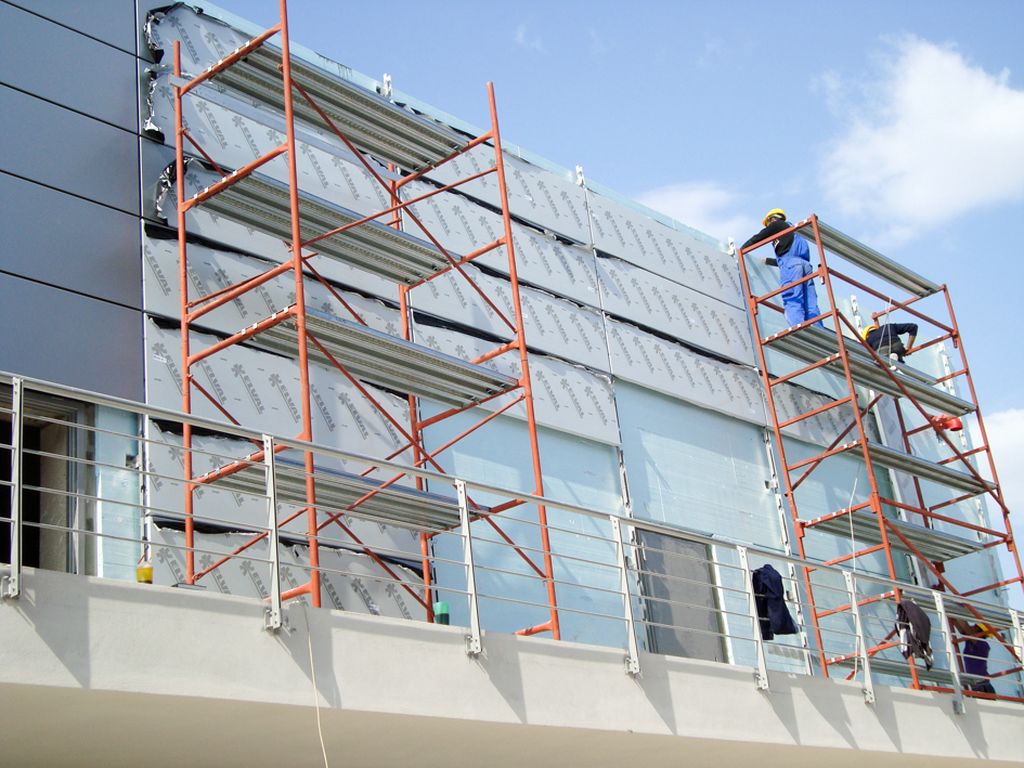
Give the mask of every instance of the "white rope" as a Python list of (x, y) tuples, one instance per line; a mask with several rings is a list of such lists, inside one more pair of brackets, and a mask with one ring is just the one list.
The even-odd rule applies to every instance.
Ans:
[(320, 698), (316, 682), (316, 675), (309, 620), (308, 617), (308, 606), (303, 602), (302, 604), (307, 633), (307, 640), (310, 668), (310, 675), (312, 686), (318, 736), (324, 764), (325, 768), (329, 768), (329, 763), (322, 728)]

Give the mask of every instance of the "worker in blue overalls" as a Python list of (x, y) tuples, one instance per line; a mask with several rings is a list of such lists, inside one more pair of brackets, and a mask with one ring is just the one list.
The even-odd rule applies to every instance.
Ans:
[[(780, 271), (780, 286), (786, 286), (812, 273), (813, 269), (810, 263), (810, 251), (807, 241), (793, 232), (789, 232), (773, 240), (775, 258), (767, 257), (763, 261), (770, 266), (778, 266)], [(791, 327), (820, 314), (813, 279), (788, 288), (781, 294), (785, 315)], [(763, 241), (791, 227), (783, 210), (776, 208), (768, 212), (763, 220), (763, 229), (745, 242), (742, 247), (747, 248), (755, 243)], [(825, 328), (820, 321), (814, 325)]]

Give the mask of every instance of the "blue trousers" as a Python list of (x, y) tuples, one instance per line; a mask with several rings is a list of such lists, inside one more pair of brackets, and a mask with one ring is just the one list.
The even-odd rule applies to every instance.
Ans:
[[(820, 314), (814, 283), (811, 280), (786, 289), (781, 295), (786, 318), (790, 326), (795, 325)], [(787, 254), (778, 260), (780, 275), (780, 286), (786, 285), (802, 278), (810, 274), (814, 271), (808, 260)], [(822, 323), (818, 321), (817, 327), (824, 327)]]

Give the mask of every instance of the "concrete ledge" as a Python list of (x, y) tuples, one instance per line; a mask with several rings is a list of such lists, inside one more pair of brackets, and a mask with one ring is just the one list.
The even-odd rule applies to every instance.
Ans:
[(288, 605), (288, 630), (275, 635), (262, 630), (262, 604), (231, 596), (94, 579), (27, 569), (23, 598), (0, 604), (0, 753), (9, 765), (180, 765), (182, 757), (217, 765), (322, 765), (315, 700), (331, 764), (480, 766), (572, 764), (607, 767), (633, 761), (645, 766), (802, 765), (959, 765), (978, 758), (996, 765), (1024, 764), (1024, 708), (1009, 703), (969, 700), (966, 715), (954, 715), (950, 696), (877, 686), (875, 707), (865, 705), (857, 684), (772, 673), (770, 693), (756, 692), (751, 670), (695, 660), (645, 655), (639, 681), (624, 674), (622, 651), (506, 635), (485, 635), (483, 655), (475, 660), (466, 655), (462, 629)]

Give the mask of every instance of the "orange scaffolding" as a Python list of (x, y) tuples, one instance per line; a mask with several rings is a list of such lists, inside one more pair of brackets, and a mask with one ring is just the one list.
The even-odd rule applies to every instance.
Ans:
[[(975, 595), (1024, 581), (1019, 558), (964, 347), (947, 287), (927, 280), (828, 225), (813, 215), (772, 236), (772, 240), (790, 233), (805, 235), (816, 247), (820, 265), (808, 276), (760, 295), (753, 294), (749, 254), (769, 243), (768, 239), (738, 250), (741, 274), (756, 343), (758, 363), (771, 416), (785, 494), (802, 560), (810, 560), (805, 538), (808, 531), (822, 531), (842, 536), (856, 532), (850, 553), (823, 561), (829, 565), (845, 564), (854, 568), (858, 559), (881, 552), (889, 578), (899, 582), (895, 553), (915, 557), (923, 578), (954, 597)], [(921, 340), (906, 354), (937, 345), (951, 346), (959, 357), (942, 376), (931, 376), (881, 355), (863, 339), (858, 328), (838, 307), (835, 294), (841, 285), (858, 290), (880, 301), (887, 308), (871, 315), (872, 322), (884, 323), (891, 311), (903, 311), (921, 323)], [(797, 491), (830, 457), (844, 454), (859, 456), (866, 469), (869, 487), (866, 498), (851, 499), (850, 505), (840, 509), (815, 509), (802, 516)], [(994, 583), (959, 590), (946, 574), (947, 561), (1001, 545), (1009, 550), (1017, 573)], [(787, 447), (794, 438), (786, 430), (812, 417), (846, 407), (853, 416), (825, 449), (803, 460), (789, 460)], [(825, 371), (841, 384), (842, 396), (786, 419), (780, 413), (776, 388)], [(786, 289), (820, 279), (830, 305), (818, 316), (779, 331), (765, 320), (785, 313), (777, 299)], [(828, 657), (823, 646), (821, 620), (852, 609), (850, 605), (816, 606), (811, 566), (806, 566), (802, 576), (817, 643), (819, 664), (825, 677), (833, 665), (848, 663), (855, 654)], [(949, 508), (978, 497), (988, 497), (1000, 511), (1001, 527), (992, 529), (950, 513)], [(900, 432), (898, 450), (873, 438), (866, 419), (889, 405), (894, 409)], [(976, 419), (981, 443), (969, 449), (954, 442), (947, 430), (953, 418)], [(904, 472), (913, 482), (912, 498), (892, 498), (878, 481), (884, 471)], [(913, 454), (912, 437), (931, 432), (948, 456), (935, 461)], [(883, 292), (828, 264), (835, 256), (885, 283)], [(918, 302), (941, 296), (940, 317), (926, 315)], [(938, 501), (929, 499), (922, 482), (948, 490), (949, 497)], [(903, 670), (916, 688), (936, 688), (920, 682), (912, 658)], [(971, 621), (986, 619), (978, 609), (968, 605), (958, 611)], [(858, 606), (879, 600), (900, 600), (899, 590), (859, 601)], [(866, 651), (872, 655), (896, 645), (890, 637)], [(1000, 636), (999, 640), (1016, 659), (1013, 643)], [(977, 469), (978, 458), (988, 464), (988, 478)], [(797, 368), (779, 375), (772, 371), (792, 366), (795, 359)]]
[[(296, 439), (313, 441), (309, 367), (312, 359), (336, 369), (399, 431), (406, 443), (385, 461), (412, 449), (415, 466), (442, 470), (437, 455), (517, 404), (524, 403), (536, 496), (544, 493), (539, 446), (494, 87), (487, 83), (490, 129), (470, 139), (342, 81), (327, 79), (290, 56), (287, 1), (280, 0), (280, 21), (193, 78), (183, 79), (179, 42), (174, 42), (176, 179), (181, 308), (182, 410), (191, 414), (195, 389), (232, 422), (238, 423), (224, 405), (195, 379), (192, 368), (208, 357), (240, 342), (269, 343), (291, 352), (299, 363), (302, 429)], [(223, 169), (183, 126), (182, 101), (198, 86), (216, 80), (260, 99), (284, 115), (285, 140), (273, 150), (238, 169)], [(284, 239), (292, 255), (286, 262), (195, 301), (189, 297), (187, 213), (201, 205)], [(452, 270), (462, 276), (508, 329), (507, 340), (473, 360), (457, 360), (414, 343), (410, 291)], [(314, 123), (336, 136), (386, 190), (390, 206), (366, 216), (328, 206), (300, 190), (296, 160), (296, 120)], [(499, 237), (464, 255), (451, 254), (415, 215), (410, 205), (490, 174), (496, 175), (503, 229)], [(284, 600), (308, 594), (313, 605), (320, 606), (319, 532), (334, 524), (393, 578), (398, 576), (343, 522), (342, 515), (366, 503), (406, 476), (398, 473), (383, 483), (366, 477), (377, 468), (363, 471), (364, 488), (346, 508), (318, 515), (318, 490), (332, 479), (315, 467), (312, 452), (304, 453), (304, 507), (277, 525), (305, 517), (310, 563), (310, 581), (281, 595)], [(315, 268), (316, 261), (331, 256), (397, 282), (402, 324), (402, 339), (374, 331)], [(292, 273), (295, 302), (203, 350), (191, 349), (191, 326), (207, 313), (270, 280)], [(197, 572), (194, 559), (194, 503), (196, 489), (251, 468), (266, 458), (265, 448), (198, 478), (193, 472), (191, 427), (184, 425), (186, 577), (190, 584), (198, 581), (228, 558)], [(405, 186), (480, 145), (493, 148), (494, 166), (410, 199), (402, 199)], [(513, 313), (508, 318), (462, 267), (478, 257), (503, 247), (507, 256)], [(538, 563), (519, 546), (515, 549), (545, 585), (548, 619), (520, 632), (560, 634), (546, 509), (537, 505), (542, 562)], [(466, 430), (431, 453), (423, 443), (423, 431), (431, 425), (509, 394), (510, 398)], [(338, 322), (308, 310), (303, 297), (306, 279), (320, 281), (354, 320)], [(408, 395), (410, 424), (400, 424), (363, 384), (371, 382)], [(186, 166), (199, 158), (221, 178), (191, 198), (185, 195)], [(426, 594), (414, 595), (432, 622), (434, 617), (429, 559), (431, 531), (420, 531)], [(503, 376), (484, 364), (503, 355), (517, 355), (518, 377)], [(286, 185), (264, 177), (259, 170), (277, 158), (285, 159), (289, 173)], [(523, 501), (512, 501), (492, 509), (472, 508), (508, 542), (494, 515)], [(429, 418), (420, 418), (420, 397), (442, 402), (447, 409)], [(390, 180), (377, 170), (371, 156), (387, 162)], [(232, 554), (237, 554), (268, 535), (263, 532)], [(365, 129), (366, 121), (380, 118), (380, 124)], [(186, 144), (198, 154), (186, 159)], [(359, 100), (373, 111), (360, 113)], [(386, 136), (389, 125), (395, 127), (396, 136)]]

